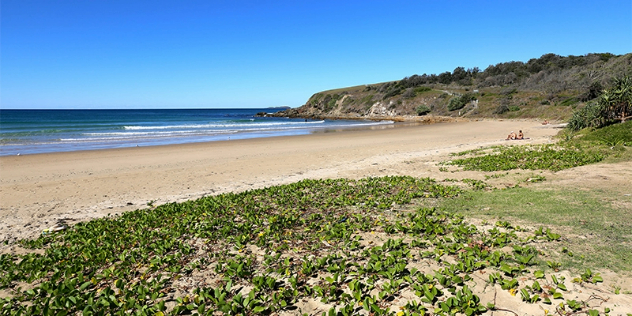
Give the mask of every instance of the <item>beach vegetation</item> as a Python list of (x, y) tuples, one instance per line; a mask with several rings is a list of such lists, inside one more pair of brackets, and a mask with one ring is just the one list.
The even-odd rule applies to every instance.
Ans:
[(632, 77), (627, 75), (622, 77), (614, 79), (611, 88), (604, 90), (602, 94), (598, 97), (597, 101), (589, 103), (578, 111), (574, 112), (568, 124), (568, 128), (572, 131), (577, 131), (586, 128), (600, 128), (614, 123), (618, 121), (623, 123), (628, 119), (632, 118)]
[(607, 146), (632, 146), (632, 121), (628, 121), (622, 124), (616, 124), (593, 130), (588, 130), (581, 134), (579, 140), (589, 142), (600, 144)]
[(461, 166), (464, 170), (495, 171), (503, 171), (515, 169), (542, 170), (549, 170), (556, 171), (598, 162), (603, 160), (607, 154), (602, 151), (595, 149), (569, 145), (564, 146), (549, 144), (545, 145), (517, 146), (500, 146), (493, 148), (491, 152), (477, 155), (470, 157), (454, 159), (447, 164)]
[[(319, 301), (327, 306), (329, 315), (351, 315), (361, 313), (377, 315), (454, 314), (476, 315), (497, 309), (494, 302), (482, 300), (474, 290), (479, 281), (472, 278), (473, 273), (489, 274), (489, 282), (501, 284), (503, 291), (522, 294), (519, 299), (538, 304), (544, 287), (565, 292), (564, 278), (546, 266), (541, 245), (557, 248), (561, 240), (550, 230), (529, 230), (500, 220), (491, 229), (474, 226), (459, 212), (419, 206), (426, 199), (453, 200), (469, 194), (482, 194), (486, 191), (464, 191), (457, 186), (437, 184), (433, 179), (397, 176), (353, 180), (341, 179), (305, 180), (292, 184), (207, 197), (181, 203), (171, 203), (78, 224), (66, 230), (19, 242), (25, 249), (44, 249), (44, 254), (0, 254), (0, 289), (10, 294), (0, 298), (0, 315), (36, 314), (130, 314), (145, 315), (212, 314), (265, 314), (286, 313), (301, 314), (304, 300)], [(585, 311), (590, 307), (586, 302), (566, 300), (562, 295), (546, 296), (550, 302)], [(599, 274), (585, 269), (577, 278), (585, 283), (599, 282)], [(467, 180), (474, 187), (481, 187), (480, 181)], [(537, 284), (528, 280), (530, 276), (538, 279)]]
[[(610, 219), (625, 216), (626, 209), (613, 201), (620, 200), (619, 195), (601, 190), (585, 191), (562, 187), (542, 187), (520, 186), (507, 188), (481, 191), (472, 190), (464, 192), (455, 198), (442, 200), (438, 208), (449, 213), (460, 213), (467, 216), (489, 221), (498, 219), (520, 223), (521, 226), (534, 227), (533, 233), (535, 238), (549, 242), (558, 242), (563, 245), (554, 253), (549, 253), (544, 266), (554, 270), (564, 267), (580, 271), (596, 268), (621, 272), (632, 271), (632, 247), (629, 246), (632, 241), (632, 223), (614, 222)], [(567, 238), (558, 231), (553, 231), (551, 227), (579, 236), (590, 238)]]

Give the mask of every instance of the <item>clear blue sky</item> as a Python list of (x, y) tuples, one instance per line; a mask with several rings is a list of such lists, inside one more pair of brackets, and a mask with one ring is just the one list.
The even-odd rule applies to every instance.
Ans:
[(485, 68), (491, 64), (509, 61), (525, 61), (549, 53), (564, 55), (582, 55), (595, 52), (632, 53), (632, 0), (568, 1), (399, 1), (289, 0), (267, 1), (221, 0), (190, 1), (90, 0), (1, 0), (1, 108), (208, 108), (300, 106), (314, 93), (328, 89), (395, 80), (415, 74), (438, 74), (460, 66)]

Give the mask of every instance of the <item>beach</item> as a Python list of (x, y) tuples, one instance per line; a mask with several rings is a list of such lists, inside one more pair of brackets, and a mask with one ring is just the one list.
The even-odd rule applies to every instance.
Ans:
[[(189, 200), (208, 195), (248, 190), (295, 182), (303, 179), (340, 178), (357, 178), (391, 175), (405, 175), (436, 178), (449, 176), (438, 171), (437, 163), (449, 159), (449, 154), (483, 146), (550, 142), (559, 129), (531, 120), (509, 121), (482, 120), (478, 121), (421, 125), (396, 125), (389, 128), (324, 132), (308, 135), (221, 141), (189, 144), (71, 152), (0, 157), (0, 241), (14, 242), (19, 239), (37, 237), (43, 230), (60, 223), (71, 225), (78, 222), (161, 204)], [(504, 141), (507, 133), (520, 129), (531, 139), (520, 141)]]
[[(482, 120), (476, 121), (429, 124), (399, 124), (371, 129), (331, 131), (313, 134), (186, 144), (0, 157), (0, 242), (0, 255), (43, 254), (43, 249), (27, 249), (14, 242), (20, 239), (37, 237), (49, 229), (62, 229), (87, 220), (120, 214), (127, 211), (148, 209), (147, 215), (161, 209), (154, 206), (172, 202), (180, 202), (210, 195), (248, 190), (292, 183), (305, 179), (346, 178), (353, 179), (401, 175), (434, 178), (439, 183), (451, 185), (459, 180), (487, 180), (486, 173), (460, 170), (440, 163), (452, 159), (451, 153), (491, 146), (554, 143), (561, 124), (544, 125), (534, 120)], [(546, 182), (527, 184), (536, 187), (541, 184), (539, 192), (555, 187), (577, 190), (611, 192), (601, 197), (622, 210), (617, 214), (625, 214), (630, 208), (629, 191), (632, 168), (628, 162), (588, 165), (555, 172), (535, 173), (531, 170), (522, 170), (486, 182), (501, 188), (516, 188), (520, 182), (524, 186), (536, 177), (546, 178)], [(564, 299), (591, 302), (590, 308), (613, 308), (618, 315), (630, 312), (630, 275), (599, 268), (598, 276), (603, 277), (603, 283), (574, 282), (577, 273), (570, 270), (554, 271), (558, 278), (565, 280)], [(489, 267), (470, 274), (473, 279), (472, 289), (483, 302), (493, 302), (498, 311), (521, 311), (524, 315), (547, 314), (548, 305), (523, 303), (515, 292), (487, 282), (496, 268)], [(169, 311), (177, 306), (176, 298), (192, 296), (194, 289), (221, 284), (214, 269), (206, 268), (174, 278), (162, 300)], [(586, 243), (597, 237), (590, 234), (579, 235), (563, 225), (553, 229), (564, 234), (563, 241), (552, 243), (533, 241), (534, 246), (542, 250), (542, 260), (552, 260), (549, 253), (555, 253), (557, 248)], [(307, 295), (293, 304), (296, 309), (283, 311), (278, 315), (295, 315), (299, 312), (315, 315), (328, 311), (332, 305)], [(357, 237), (365, 247), (382, 244), (394, 236), (377, 229), (358, 233)], [(208, 252), (219, 253), (224, 244), (200, 242), (200, 237), (187, 238), (186, 245), (207, 245), (196, 254), (203, 257)], [(428, 273), (439, 271), (438, 260), (414, 260), (411, 256), (410, 266)], [(531, 223), (512, 218), (520, 238), (526, 238), (537, 228)], [(259, 247), (253, 244), (232, 252), (236, 254), (243, 251), (260, 262), (267, 260)], [(390, 308), (399, 310), (412, 294), (409, 289), (402, 288)], [(479, 229), (496, 230), (496, 226), (474, 216), (467, 221)], [(518, 141), (505, 141), (507, 133), (521, 129), (529, 139)], [(336, 248), (323, 239), (321, 246), (325, 252)], [(14, 297), (13, 291), (2, 289), (0, 298)], [(528, 274), (520, 277), (520, 285), (532, 283)], [(543, 287), (552, 285), (543, 278)], [(500, 250), (512, 251), (508, 245)], [(387, 210), (383, 215), (394, 214)]]

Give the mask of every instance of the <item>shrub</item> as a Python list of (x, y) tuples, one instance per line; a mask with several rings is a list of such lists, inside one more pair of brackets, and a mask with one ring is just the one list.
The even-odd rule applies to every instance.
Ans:
[(374, 95), (372, 94), (365, 96), (361, 99), (360, 103), (365, 104), (371, 102), (371, 99), (372, 101)]
[(600, 114), (602, 112), (601, 107), (598, 103), (594, 102), (590, 102), (584, 107), (574, 112), (573, 115), (569, 121), (567, 127), (573, 131), (577, 131), (589, 127), (598, 127), (603, 125), (604, 121)]
[(626, 75), (625, 77), (615, 79), (611, 88), (604, 91), (602, 95), (600, 96), (598, 101), (601, 106), (601, 115), (606, 122), (613, 122), (618, 120), (623, 122), (627, 119), (632, 117), (630, 115), (632, 112), (632, 77)]
[(415, 110), (418, 115), (421, 116), (425, 115), (431, 112), (431, 110), (428, 106), (424, 105), (419, 105)]
[(509, 108), (507, 105), (503, 104), (501, 104), (501, 105), (497, 107), (495, 111), (492, 113), (497, 114), (503, 114), (511, 110)]
[(516, 93), (517, 93), (517, 89), (513, 87), (506, 87), (508, 88), (503, 88), (500, 93), (500, 94), (505, 95), (510, 95)]
[(472, 93), (465, 93), (465, 94), (451, 98), (448, 103), (448, 110), (451, 111), (458, 110), (462, 108), (469, 102), (473, 100), (476, 100), (476, 96)]
[(327, 112), (328, 112), (334, 109), (338, 100), (342, 98), (342, 96), (338, 94), (331, 95), (327, 94), (324, 99), (323, 97), (323, 101), (325, 104), (324, 111)]
[(401, 89), (398, 87), (393, 87), (392, 89), (388, 89), (390, 90), (383, 96), (383, 100), (387, 100), (386, 99), (400, 94), (401, 93)]
[(581, 97), (580, 96), (581, 101), (588, 101), (597, 98), (602, 93), (603, 89), (603, 87), (599, 81), (595, 81), (588, 87), (587, 91), (583, 93)]
[(402, 97), (407, 99), (411, 99), (415, 97), (416, 95), (416, 91), (414, 89), (410, 88), (409, 88), (403, 93)]
[(510, 106), (508, 107), (509, 111), (519, 111), (520, 109), (520, 107), (515, 105)]
[(448, 103), (447, 109), (450, 111), (458, 110), (464, 107), (465, 105), (465, 104), (461, 102), (460, 97), (455, 96), (450, 99)]
[(420, 94), (425, 92), (433, 90), (429, 87), (425, 86), (415, 87), (414, 91), (416, 94)]
[(583, 108), (573, 113), (573, 117), (570, 120), (567, 127), (572, 131), (576, 131), (588, 127), (594, 127), (599, 128), (614, 122), (619, 121), (623, 122), (632, 116), (628, 116), (632, 113), (632, 77), (624, 76), (625, 77), (615, 79), (611, 88), (604, 91), (602, 95), (598, 98), (597, 102), (589, 103)]

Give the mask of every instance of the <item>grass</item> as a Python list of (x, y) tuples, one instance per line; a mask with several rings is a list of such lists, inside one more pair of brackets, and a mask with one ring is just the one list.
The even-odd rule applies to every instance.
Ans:
[[(555, 258), (562, 261), (564, 267), (579, 271), (590, 267), (605, 268), (621, 273), (632, 271), (632, 222), (616, 220), (620, 218), (630, 218), (629, 210), (615, 207), (603, 199), (605, 192), (592, 192), (558, 188), (529, 188), (518, 187), (503, 190), (481, 191), (472, 191), (453, 199), (445, 199), (439, 206), (446, 211), (463, 214), (468, 218), (479, 218), (492, 221), (505, 220), (519, 223), (525, 226), (537, 227), (541, 225), (565, 232), (575, 237), (565, 238)], [(562, 255), (561, 247), (568, 247), (575, 256)]]
[(628, 121), (622, 124), (615, 124), (595, 130), (588, 129), (579, 133), (581, 141), (598, 143), (607, 146), (632, 146), (632, 121)]
[[(565, 239), (566, 248), (558, 252), (557, 258), (570, 268), (577, 270), (593, 267), (606, 268), (617, 272), (628, 273), (632, 270), (632, 222), (617, 220), (630, 217), (629, 210), (611, 203), (617, 199), (617, 190), (597, 190), (585, 191), (574, 189), (542, 186), (536, 189), (516, 187), (500, 190), (482, 191), (473, 191), (454, 199), (445, 200), (441, 206), (450, 212), (460, 212), (467, 216), (516, 220), (530, 226), (545, 225), (551, 227), (561, 227), (570, 234), (582, 236)], [(556, 171), (602, 161), (613, 162), (632, 161), (632, 150), (626, 147), (632, 139), (632, 121), (596, 130), (587, 129), (577, 133), (564, 132), (561, 136), (564, 140), (555, 145), (516, 146), (485, 148), (453, 154), (457, 158), (447, 163), (457, 165), (466, 170), (493, 171), (504, 171), (517, 169), (546, 170)], [(547, 179), (542, 176), (531, 177), (530, 182), (541, 182)], [(487, 180), (503, 176), (503, 174), (485, 175)]]

